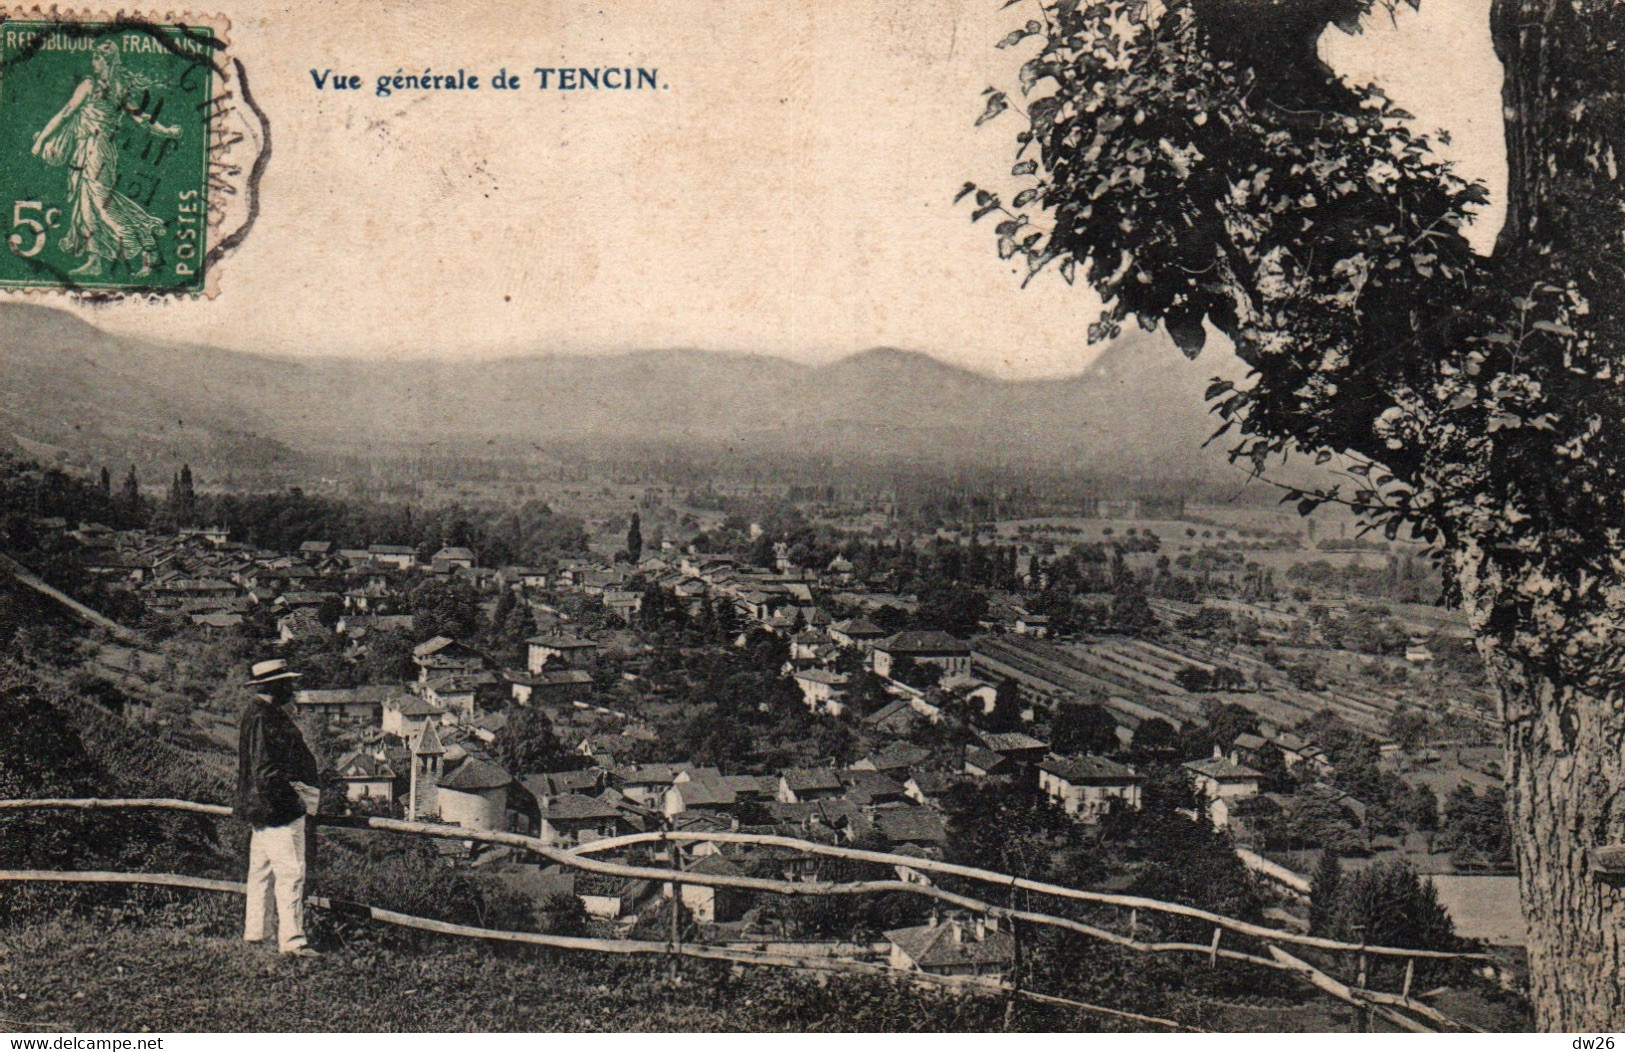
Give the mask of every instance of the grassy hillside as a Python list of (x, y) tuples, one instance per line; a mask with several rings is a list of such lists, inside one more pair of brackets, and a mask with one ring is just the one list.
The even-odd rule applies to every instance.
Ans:
[[(0, 947), (0, 1028), (88, 1031), (561, 1031), (996, 1030), (1005, 1028), (1005, 1004), (998, 998), (944, 996), (873, 978), (835, 977), (827, 981), (781, 972), (684, 962), (679, 986), (669, 984), (664, 961), (613, 959), (599, 956), (516, 952), (437, 939), (415, 949), (367, 945), (338, 951), (319, 961), (290, 961), (232, 938), (235, 910), (219, 905), (189, 907), (174, 925), (104, 927), (96, 918), (59, 920), (7, 933)], [(1012, 1029), (1032, 1030), (1114, 1029), (1114, 1022), (1046, 1006), (1017, 1006), (1008, 1019)]]

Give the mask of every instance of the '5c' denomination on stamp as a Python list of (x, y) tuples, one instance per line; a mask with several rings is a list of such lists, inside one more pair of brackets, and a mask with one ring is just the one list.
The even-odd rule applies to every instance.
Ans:
[(0, 289), (62, 289), (101, 298), (129, 295), (216, 294), (215, 265), (246, 235), (257, 210), (257, 183), (269, 151), (269, 128), (252, 101), (241, 65), (227, 55), (226, 20), (188, 15), (147, 18), (14, 9), (0, 12), (0, 219), (5, 229), (5, 247), (0, 252)]

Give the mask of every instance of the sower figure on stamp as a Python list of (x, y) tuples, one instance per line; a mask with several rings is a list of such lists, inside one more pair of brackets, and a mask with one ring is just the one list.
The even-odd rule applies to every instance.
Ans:
[(310, 957), (319, 955), (308, 946), (304, 930), (304, 889), (306, 873), (306, 815), (314, 812), (319, 794), (317, 762), (286, 709), (293, 699), (293, 685), (299, 674), (289, 670), (286, 661), (275, 659), (254, 663), (248, 684), (257, 694), (244, 709), (240, 723), (238, 788), (233, 811), (251, 825), (244, 939), (249, 942), (263, 942), (268, 891), (274, 890), (278, 919), (278, 943), (281, 953)]
[(82, 276), (101, 276), (104, 263), (122, 260), (129, 262), (138, 278), (150, 274), (159, 257), (158, 237), (166, 225), (118, 188), (119, 139), (123, 117), (127, 116), (159, 138), (179, 138), (182, 129), (158, 122), (146, 111), (161, 83), (124, 66), (116, 42), (103, 39), (93, 52), (91, 73), (33, 140), (32, 152), (52, 166), (68, 166), (69, 223), (61, 248), (72, 256), (85, 256), (85, 263), (70, 273)]

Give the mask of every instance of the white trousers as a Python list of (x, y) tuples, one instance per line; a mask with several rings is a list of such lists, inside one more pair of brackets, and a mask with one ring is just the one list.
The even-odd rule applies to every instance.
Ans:
[(294, 950), (307, 944), (304, 929), (304, 890), (306, 871), (305, 816), (285, 825), (253, 830), (250, 841), (244, 940), (254, 942), (263, 941), (268, 895), (273, 887), (277, 910), (279, 950)]

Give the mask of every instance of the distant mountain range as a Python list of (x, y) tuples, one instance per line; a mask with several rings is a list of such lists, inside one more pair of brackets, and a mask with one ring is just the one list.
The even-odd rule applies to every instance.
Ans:
[(494, 446), (507, 450), (685, 451), (846, 462), (1063, 468), (1098, 477), (1202, 478), (1224, 463), (1217, 451), (1200, 449), (1215, 425), (1201, 398), (1212, 375), (1238, 376), (1240, 363), (1214, 354), (1189, 363), (1159, 336), (1127, 334), (1075, 377), (1006, 382), (914, 352), (878, 348), (818, 367), (764, 355), (667, 350), (605, 355), (544, 354), (458, 361), (278, 357), (142, 340), (108, 333), (64, 311), (30, 304), (0, 304), (0, 439), (41, 456), (88, 462), (180, 462), (245, 471), (294, 466), (308, 454), (404, 454)]

